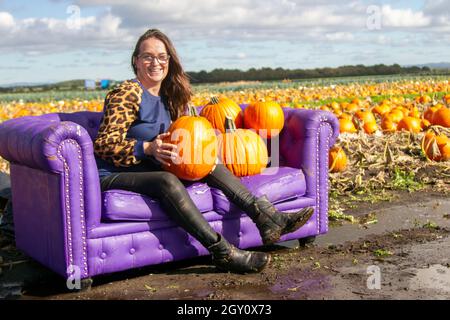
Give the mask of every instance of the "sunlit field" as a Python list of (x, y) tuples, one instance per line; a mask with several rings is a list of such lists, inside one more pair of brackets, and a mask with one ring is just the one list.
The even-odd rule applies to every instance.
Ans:
[[(272, 100), (287, 108), (302, 108), (327, 110), (335, 114), (340, 123), (341, 132), (334, 150), (330, 154), (331, 207), (330, 216), (339, 216), (346, 201), (335, 202), (336, 197), (365, 201), (390, 200), (393, 196), (391, 190), (415, 191), (425, 189), (448, 193), (450, 185), (450, 77), (376, 76), (369, 77), (323, 79), (300, 81), (287, 80), (276, 82), (241, 82), (204, 85), (195, 85), (192, 104), (198, 106), (208, 103), (213, 96), (223, 96), (231, 99), (240, 104), (261, 100)], [(107, 91), (73, 91), (69, 92), (48, 92), (0, 95), (0, 122), (10, 119), (25, 116), (56, 112), (102, 111), (104, 97)], [(0, 171), (9, 172), (8, 163), (0, 158)]]

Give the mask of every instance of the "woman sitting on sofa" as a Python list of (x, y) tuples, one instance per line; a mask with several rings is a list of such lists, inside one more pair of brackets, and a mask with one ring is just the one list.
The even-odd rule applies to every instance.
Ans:
[[(146, 195), (158, 199), (166, 213), (177, 223), (200, 242), (212, 255), (213, 263), (221, 269), (234, 272), (259, 272), (270, 262), (270, 255), (262, 252), (240, 250), (231, 244), (221, 235), (214, 231), (197, 208), (187, 192), (182, 182), (174, 174), (162, 170), (161, 164), (170, 165), (170, 160), (177, 156), (175, 144), (162, 143), (171, 122), (184, 114), (191, 97), (190, 83), (181, 65), (174, 47), (168, 37), (158, 30), (150, 29), (139, 38), (132, 55), (131, 62), (136, 78), (124, 82), (117, 88), (110, 91), (105, 98), (104, 113), (97, 137), (94, 144), (96, 158), (99, 171), (102, 191), (113, 189), (122, 189)], [(297, 212), (280, 214), (265, 196), (258, 198), (252, 195), (240, 181), (223, 164), (217, 164), (215, 169), (202, 180), (212, 187), (218, 188), (253, 220), (258, 228), (264, 244), (271, 244), (279, 241), (281, 235), (295, 231), (306, 223), (313, 213), (313, 208), (306, 208)]]

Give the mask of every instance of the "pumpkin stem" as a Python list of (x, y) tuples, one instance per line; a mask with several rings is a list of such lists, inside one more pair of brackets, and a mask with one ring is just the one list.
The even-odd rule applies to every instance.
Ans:
[(225, 129), (229, 131), (229, 132), (233, 132), (236, 131), (236, 126), (234, 121), (230, 116), (226, 116), (225, 123)]
[(198, 116), (198, 113), (196, 108), (191, 104), (189, 104), (188, 107), (188, 112), (189, 116)]
[(212, 98), (211, 96), (210, 103), (213, 104), (219, 104), (219, 98), (217, 96), (213, 96)]

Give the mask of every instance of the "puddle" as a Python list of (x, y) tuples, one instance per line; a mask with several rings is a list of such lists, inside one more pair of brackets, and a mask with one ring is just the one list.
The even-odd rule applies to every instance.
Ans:
[(431, 289), (445, 292), (450, 294), (450, 268), (439, 264), (436, 264), (424, 269), (415, 269), (413, 272), (417, 274), (410, 280), (410, 289), (415, 290)]
[(275, 284), (268, 289), (275, 294), (287, 295), (291, 298), (299, 298), (300, 296), (309, 297), (313, 297), (316, 295), (320, 295), (321, 292), (331, 289), (330, 281), (328, 276), (315, 274), (306, 272), (302, 272), (301, 274), (291, 274), (280, 276)]

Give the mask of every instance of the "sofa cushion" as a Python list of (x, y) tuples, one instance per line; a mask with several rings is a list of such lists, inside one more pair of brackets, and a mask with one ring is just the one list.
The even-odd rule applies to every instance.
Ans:
[[(161, 207), (157, 200), (134, 192), (116, 189), (112, 189), (102, 193), (102, 221), (163, 221), (169, 219)], [(209, 187), (204, 183), (197, 183), (187, 184), (187, 189), (188, 193), (201, 212), (207, 212), (213, 209), (211, 193)]]
[[(259, 197), (265, 194), (272, 203), (278, 203), (303, 196), (306, 192), (306, 188), (305, 177), (302, 170), (300, 169), (288, 167), (268, 167), (261, 174), (250, 176), (242, 177), (241, 181), (255, 196)], [(221, 190), (211, 188), (211, 192), (213, 200), (213, 206), (215, 211), (221, 214), (227, 213), (231, 215), (240, 211), (233, 205), (230, 202)]]

